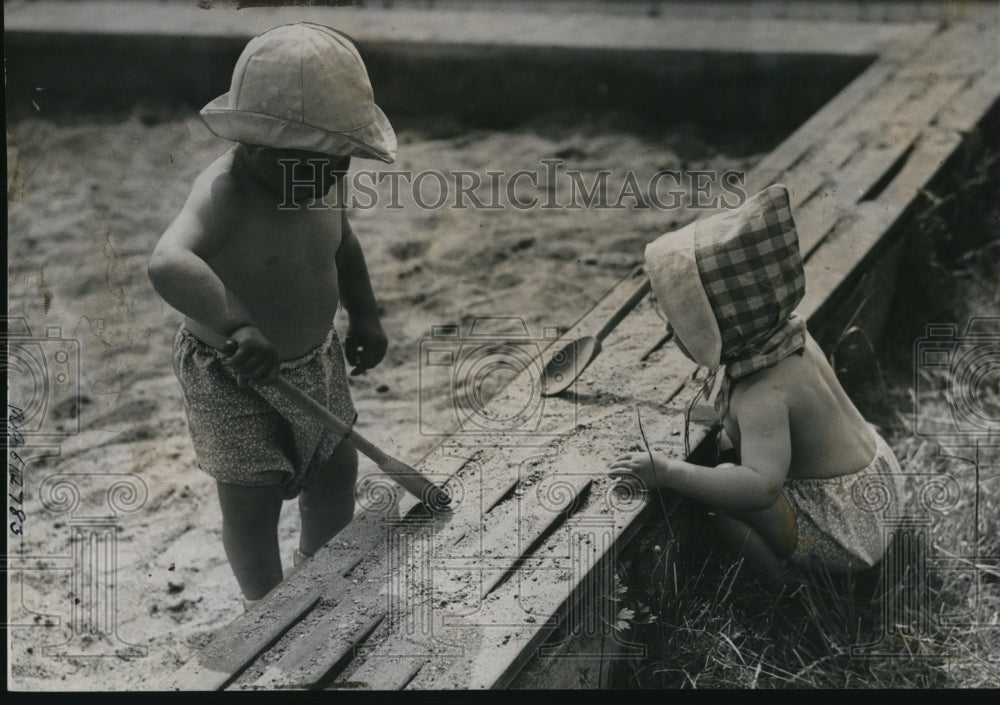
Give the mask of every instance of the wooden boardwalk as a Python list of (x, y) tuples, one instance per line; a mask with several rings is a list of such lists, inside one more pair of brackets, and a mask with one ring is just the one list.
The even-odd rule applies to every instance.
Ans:
[[(644, 302), (605, 340), (604, 351), (582, 376), (575, 394), (544, 400), (537, 427), (521, 433), (458, 434), (449, 438), (416, 465), (430, 477), (447, 482), (458, 498), (453, 513), (432, 514), (388, 482), (364, 487), (364, 513), (251, 611), (230, 624), (161, 687), (173, 689), (273, 688), (457, 689), (509, 687), (524, 665), (567, 653), (568, 643), (605, 644), (592, 653), (575, 649), (575, 658), (634, 655), (640, 652), (609, 627), (615, 556), (656, 509), (657, 498), (621, 495), (604, 475), (613, 457), (639, 441), (638, 412), (652, 444), (681, 456), (683, 411), (699, 386), (693, 366), (670, 344), (642, 364), (638, 357), (662, 335), (662, 322)], [(748, 194), (777, 181), (789, 186), (806, 262), (807, 294), (799, 310), (813, 325), (828, 317), (856, 286), (881, 250), (893, 241), (917, 197), (997, 102), (1000, 92), (996, 25), (916, 24), (883, 40), (871, 65), (748, 174)], [(589, 334), (628, 296), (638, 279), (622, 281), (566, 335)], [(497, 417), (521, 410), (524, 400), (513, 390), (490, 402)], [(700, 424), (692, 432), (692, 448), (711, 431)]]

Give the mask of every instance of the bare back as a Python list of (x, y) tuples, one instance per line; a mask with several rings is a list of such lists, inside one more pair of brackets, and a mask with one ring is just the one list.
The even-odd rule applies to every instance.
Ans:
[(846, 394), (815, 340), (807, 332), (805, 348), (801, 354), (790, 355), (774, 366), (752, 374), (733, 386), (729, 412), (724, 420), (726, 433), (736, 446), (740, 446), (740, 416), (758, 413), (760, 401), (777, 391), (787, 406), (791, 452), (788, 478), (830, 478), (854, 473), (866, 467), (875, 456), (875, 439), (871, 428)]
[[(282, 359), (298, 358), (324, 341), (339, 303), (338, 275), (335, 257), (342, 238), (343, 213), (337, 209), (300, 207), (283, 210), (278, 208), (280, 199), (251, 177), (231, 150), (210, 165), (197, 179), (185, 207), (199, 222), (201, 235), (192, 249), (201, 256), (227, 288), (245, 307), (262, 333), (273, 343)], [(185, 323), (193, 334), (210, 343), (218, 336), (204, 325), (188, 316)]]

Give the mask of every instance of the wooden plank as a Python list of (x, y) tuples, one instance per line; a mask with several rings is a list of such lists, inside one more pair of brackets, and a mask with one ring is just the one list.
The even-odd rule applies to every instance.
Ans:
[(336, 604), (310, 625), (308, 630), (294, 636), (284, 647), (279, 658), (253, 683), (256, 688), (309, 688), (319, 682), (371, 632), (371, 626), (382, 621), (388, 612), (392, 585), (385, 580), (391, 573), (387, 555), (392, 547), (384, 542), (399, 536), (406, 524), (421, 535), (446, 544), (474, 530), (484, 512), (517, 483), (516, 475), (495, 473), (486, 477), (492, 481), (483, 483), (486, 489), (476, 498), (471, 490), (479, 477), (471, 477), (461, 505), (453, 513), (391, 524), (385, 521), (378, 532), (379, 540), (371, 549), (383, 548), (379, 551), (369, 550), (365, 574), (379, 581), (373, 589), (370, 578), (346, 585), (335, 593)]
[(348, 591), (331, 607), (326, 609), (306, 633), (300, 634), (280, 652), (280, 657), (265, 670), (249, 687), (253, 689), (309, 689), (316, 685), (353, 652), (355, 646), (369, 635), (377, 625), (381, 624), (387, 614), (385, 588), (374, 589), (369, 585), (363, 585), (358, 589)]
[[(516, 576), (495, 590), (472, 617), (445, 615), (454, 624), (441, 638), (461, 643), (464, 651), (462, 658), (437, 657), (420, 669), (407, 688), (459, 688), (504, 687), (556, 626), (547, 622), (549, 608), (555, 613), (585, 581), (586, 575), (573, 573), (569, 580), (553, 564), (546, 570), (527, 560)], [(620, 444), (638, 436), (633, 409), (623, 407), (606, 411), (601, 418), (592, 420), (586, 439), (590, 447), (607, 448), (610, 455), (601, 462), (592, 457), (587, 464), (595, 476), (595, 488), (607, 481), (606, 468)], [(665, 351), (659, 372), (652, 366), (638, 370), (621, 392), (638, 403), (659, 397), (654, 379), (666, 369), (684, 378), (693, 368), (674, 347)], [(658, 318), (647, 310), (639, 315), (627, 318), (621, 326), (625, 329), (620, 340), (609, 342), (611, 348), (594, 362), (594, 376), (608, 380), (614, 373), (614, 356), (627, 341), (634, 340)], [(604, 492), (593, 488), (574, 517), (601, 517), (604, 506)], [(633, 519), (624, 516), (614, 523), (613, 542), (625, 544), (642, 523), (641, 516)], [(534, 551), (531, 557), (548, 556), (568, 543), (567, 533), (570, 529), (564, 526)], [(662, 418), (664, 426), (677, 427), (677, 414), (682, 414), (686, 399), (683, 395), (671, 403), (674, 416)], [(538, 602), (531, 614), (524, 614), (523, 601), (543, 598), (550, 602)], [(696, 445), (710, 431), (707, 427), (695, 426), (693, 440)], [(661, 388), (662, 400), (674, 398), (674, 390)], [(699, 385), (688, 380), (678, 383), (693, 392)], [(648, 513), (656, 509), (658, 500), (637, 510)], [(674, 447), (681, 439), (671, 436)], [(650, 424), (647, 418), (647, 433), (653, 433)]]
[[(430, 588), (430, 593), (415, 608), (424, 611), (428, 601), (440, 608), (450, 606), (450, 610), (472, 608), (490, 594), (498, 584), (522, 563), (530, 547), (564, 520), (564, 514), (578, 499), (594, 478), (578, 471), (585, 458), (571, 450), (563, 449), (540, 458), (529, 467), (524, 467), (524, 475), (517, 494), (485, 517), (482, 535), (468, 536), (455, 544), (436, 547), (433, 567), (424, 586), (406, 586), (405, 589)], [(345, 673), (344, 679), (366, 683), (373, 688), (400, 688), (407, 683), (442, 639), (431, 627), (412, 634), (399, 629), (380, 636), (381, 644), (364, 655), (365, 662), (357, 671)], [(409, 615), (397, 615), (397, 623), (405, 623)], [(409, 657), (402, 655), (409, 649), (416, 655)]]
[[(863, 204), (862, 216), (830, 245), (817, 252), (816, 262), (807, 263), (807, 281), (821, 283), (821, 287), (810, 287), (801, 308), (807, 312), (819, 313), (826, 302), (822, 292), (830, 292), (859, 270), (884, 233), (900, 219), (918, 193), (932, 178), (962, 141), (959, 133), (929, 128), (924, 130), (917, 146), (898, 175), (873, 204)], [(954, 42), (961, 41), (967, 53), (980, 58), (978, 65), (974, 62), (963, 64), (962, 73), (938, 74), (939, 80), (928, 82), (928, 90), (913, 99), (893, 120), (925, 125), (945, 126), (961, 132), (971, 130), (997, 102), (1000, 91), (997, 64), (983, 66), (983, 58), (992, 54), (982, 50), (984, 39), (982, 28), (977, 32), (964, 28), (955, 28), (938, 39), (922, 55), (930, 60), (947, 52), (938, 43), (949, 45), (955, 51)], [(927, 76), (933, 69), (916, 65), (906, 74), (912, 77)], [(995, 37), (985, 42), (995, 44)]]
[(909, 32), (901, 32), (898, 38), (886, 44), (879, 52), (879, 60), (901, 65), (912, 58), (919, 49), (927, 44), (935, 36), (940, 33), (942, 23), (938, 21), (925, 21), (908, 24)]
[(898, 111), (892, 115), (887, 117), (886, 122), (910, 124), (922, 128), (932, 124), (937, 115), (943, 112), (951, 100), (955, 98), (967, 84), (970, 78), (976, 74), (968, 66), (965, 71), (958, 74), (931, 78), (926, 78), (924, 83), (925, 89), (902, 105)]
[(886, 125), (899, 122), (922, 127), (941, 110), (951, 96), (959, 91), (966, 78), (947, 77), (939, 79), (925, 77), (919, 80), (901, 79), (896, 75), (890, 75), (866, 101), (836, 123), (825, 133), (817, 136), (817, 142), (810, 163), (821, 172), (832, 175), (846, 169), (851, 162), (857, 163), (860, 155), (872, 148), (877, 148), (889, 139), (883, 133)]
[[(561, 606), (567, 603), (583, 579), (578, 570), (574, 572), (572, 562), (564, 556), (551, 561), (552, 568), (536, 575), (524, 570), (519, 582), (499, 591), (481, 606), (474, 616), (450, 615), (448, 634), (459, 638), (466, 637), (462, 656), (441, 660), (437, 669), (423, 668), (409, 685), (410, 689), (470, 689), (503, 688), (520, 670), (526, 661), (536, 656), (539, 648), (560, 622), (558, 613)], [(570, 525), (553, 537), (553, 542), (540, 550), (560, 550), (572, 544)]]
[(961, 22), (949, 25), (929, 43), (901, 72), (901, 77), (920, 79), (932, 75), (939, 77), (968, 75), (971, 66), (980, 67), (988, 66), (991, 62), (995, 65), (997, 54), (997, 25), (980, 25), (970, 22)]
[(992, 69), (970, 79), (964, 88), (945, 108), (934, 120), (935, 125), (965, 133), (973, 130), (982, 118), (994, 108), (1000, 98), (1000, 66), (994, 65)]
[(170, 675), (160, 685), (160, 690), (190, 690), (205, 691), (222, 689), (238, 676), (257, 655), (272, 645), (320, 599), (322, 589), (317, 587), (301, 595), (291, 595), (281, 601), (281, 609), (255, 609), (248, 616), (237, 619), (218, 633), (207, 646), (202, 649), (180, 669)]
[(869, 189), (877, 183), (910, 148), (920, 132), (920, 128), (907, 126), (886, 126), (878, 142), (872, 145), (863, 145), (852, 160), (837, 172), (828, 175), (827, 185), (815, 193), (794, 215), (800, 238), (800, 249), (805, 260), (809, 258), (840, 219), (851, 212)]
[[(463, 656), (443, 659), (440, 668), (423, 667), (408, 685), (408, 689), (459, 689), (504, 688), (509, 684), (527, 661), (540, 655), (543, 644), (560, 623), (576, 629), (570, 609), (574, 596), (589, 579), (593, 584), (596, 571), (613, 567), (614, 547), (627, 543), (655, 507), (648, 498), (638, 501), (629, 509), (620, 508), (612, 514), (612, 522), (606, 526), (600, 519), (607, 516), (606, 491), (610, 485), (608, 478), (596, 479), (606, 472), (602, 463), (592, 467), (596, 489), (573, 519), (539, 546), (534, 555), (552, 555), (575, 545), (586, 559), (583, 563), (572, 558), (571, 552), (559, 556), (543, 569), (519, 571), (519, 581), (506, 583), (491, 595), (474, 615), (447, 615), (444, 621), (451, 629), (443, 638), (462, 638), (456, 634), (475, 633), (475, 639), (466, 638)], [(601, 546), (586, 544), (585, 534), (603, 526), (614, 527), (611, 542)], [(696, 444), (709, 433), (710, 428), (699, 426), (696, 432)], [(590, 597), (595, 600), (609, 599), (612, 595), (598, 592)], [(619, 426), (616, 431), (624, 434), (625, 426)], [(574, 540), (573, 532), (583, 530)]]
[[(925, 90), (914, 93), (912, 81), (898, 82), (906, 85), (905, 99), (891, 110), (885, 110), (878, 120), (866, 116), (868, 126), (864, 135), (854, 135), (850, 132), (842, 133), (830, 141), (831, 144), (853, 144), (857, 147), (846, 162), (832, 168), (830, 185), (818, 192), (801, 207), (795, 216), (800, 235), (800, 245), (804, 259), (808, 259), (842, 217), (853, 212), (857, 205), (869, 192), (910, 150), (928, 122), (943, 111), (968, 80), (964, 77), (945, 77), (938, 80), (928, 79)], [(835, 165), (843, 155), (839, 154), (830, 160)], [(820, 153), (827, 153), (830, 148), (823, 148)], [(879, 103), (879, 113), (885, 107)]]
[[(547, 46), (594, 49), (646, 48), (697, 51), (753, 52), (765, 47), (773, 53), (848, 55), (871, 55), (904, 30), (904, 26), (846, 21), (828, 21), (821, 24), (804, 20), (755, 16), (746, 19), (685, 17), (666, 12), (663, 16), (635, 18), (628, 13), (594, 12), (600, 8), (586, 8), (581, 12), (498, 12), (480, 8), (411, 8), (398, 6), (391, 9), (354, 7), (336, 14), (337, 26), (361, 43), (393, 41), (448, 46), (457, 44), (487, 46)], [(329, 7), (257, 7), (240, 13), (203, 11), (193, 4), (109, 2), (105, 0), (49, 0), (43, 3), (25, 3), (5, 9), (6, 31), (159, 35), (249, 38), (273, 26), (298, 21), (331, 22)]]
[(813, 167), (811, 160), (803, 160), (794, 166), (787, 172), (781, 175), (777, 181), (784, 184), (789, 190), (790, 205), (794, 214), (798, 213), (800, 208), (814, 197), (824, 186), (828, 186), (828, 178), (826, 173)]
[[(322, 633), (328, 636), (328, 640), (312, 639), (307, 644), (305, 639), (297, 642), (293, 650), (297, 658), (295, 667), (290, 667), (286, 658), (273, 665), (250, 687), (254, 690), (280, 688), (284, 690), (312, 688), (332, 670), (352, 657), (356, 646), (367, 638), (384, 619), (385, 614), (381, 612), (346, 614), (344, 609), (327, 612), (320, 624), (324, 631), (313, 630), (313, 635)], [(336, 613), (336, 623), (330, 618)]]
[(843, 168), (863, 148), (866, 143), (877, 140), (880, 126), (889, 118), (902, 112), (903, 107), (920, 88), (918, 83), (911, 81), (900, 81), (896, 75), (892, 73), (872, 96), (829, 130), (818, 138), (818, 153), (816, 163), (819, 169), (827, 173), (831, 173)]
[[(544, 505), (537, 501), (507, 501), (504, 512), (495, 512), (486, 518), (485, 535), (460, 542), (454, 546), (455, 553), (485, 558), (491, 553), (495, 559), (477, 569), (451, 576), (451, 587), (462, 593), (467, 587), (461, 587), (464, 577), (478, 578), (473, 584), (478, 583), (479, 597), (485, 597), (506, 577), (537, 539), (562, 520), (560, 513), (569, 508), (591, 484), (591, 478), (565, 472), (577, 468), (581, 456), (569, 457), (560, 456), (554, 468), (533, 486), (529, 485), (525, 496), (534, 497), (543, 490), (534, 488), (548, 484), (549, 488), (545, 490), (550, 497)], [(448, 595), (447, 590), (441, 590), (442, 595)], [(510, 537), (514, 537), (516, 542), (512, 544)]]
[[(532, 651), (534, 656), (526, 660), (513, 677), (507, 679), (504, 688), (512, 690), (603, 690), (616, 687), (615, 675), (621, 660), (640, 661), (644, 654), (643, 644), (624, 644), (606, 634), (597, 633), (564, 635), (562, 628), (557, 628), (540, 647)], [(595, 610), (593, 601), (584, 596), (579, 603), (580, 607)], [(610, 609), (601, 615), (611, 620), (616, 616)], [(601, 658), (594, 658), (594, 654), (601, 654)]]
[(769, 153), (747, 176), (747, 193), (755, 193), (775, 182), (801, 162), (809, 159), (815, 146), (832, 127), (872, 99), (897, 69), (891, 62), (877, 61), (858, 78), (853, 81), (776, 148)]
[[(899, 81), (897, 61), (881, 58), (813, 118), (824, 116), (822, 121), (812, 119), (776, 150), (755, 170), (749, 191), (754, 192), (768, 185), (774, 156), (789, 143), (805, 149), (777, 180), (787, 181), (792, 193), (792, 208), (812, 207), (807, 204), (817, 196), (818, 187), (825, 181), (832, 179), (853, 160), (857, 163), (859, 156), (864, 154), (868, 143), (881, 144), (879, 125), (890, 117), (904, 115), (914, 102), (914, 93), (919, 91), (921, 83), (911, 80)], [(809, 245), (820, 242), (835, 222), (828, 210), (817, 214), (816, 221), (800, 231), (813, 238)], [(927, 39), (931, 33), (928, 28), (922, 28), (897, 50), (900, 60), (922, 50), (925, 45), (916, 43)], [(863, 155), (860, 161), (877, 170), (883, 158)], [(835, 210), (837, 204), (829, 202), (825, 191), (820, 200)], [(849, 94), (855, 99), (853, 104), (838, 99)], [(888, 155), (891, 163), (907, 145), (893, 155)], [(808, 219), (808, 211), (800, 211)], [(934, 96), (930, 96), (930, 102), (934, 104)], [(837, 190), (831, 184), (829, 190)]]
[[(635, 270), (615, 284), (607, 293), (589, 309), (580, 316), (577, 320), (555, 343), (593, 334), (627, 299), (634, 290), (641, 276), (645, 276), (638, 266)], [(689, 211), (677, 220), (681, 225), (692, 220), (695, 214)]]
[[(785, 171), (799, 171), (800, 162), (808, 163), (824, 173), (835, 172), (857, 154), (865, 139), (878, 136), (879, 126), (889, 120), (902, 121), (923, 125), (940, 110), (950, 96), (961, 88), (963, 76), (948, 76), (938, 80), (927, 80), (934, 68), (923, 63), (937, 57), (940, 52), (938, 44), (950, 41), (950, 35), (934, 38), (932, 28), (922, 27), (898, 47), (893, 58), (887, 53), (765, 159), (755, 170), (754, 182), (762, 188), (767, 185), (775, 168), (780, 168), (776, 159), (791, 146), (801, 150), (796, 160)], [(908, 59), (907, 67), (923, 66), (921, 71), (905, 73), (900, 64)], [(965, 69), (966, 74), (976, 69), (974, 65)], [(921, 90), (921, 86), (929, 86), (929, 90)]]
[(747, 185), (749, 193), (755, 193), (778, 180), (780, 176), (794, 166), (823, 135), (850, 113), (874, 99), (887, 81), (895, 75), (900, 65), (920, 49), (937, 30), (936, 24), (920, 24), (913, 27), (883, 51), (878, 59), (856, 79), (849, 84), (771, 152), (748, 174)]
[(962, 142), (961, 134), (950, 131), (934, 130), (925, 133), (897, 177), (885, 189), (879, 199), (860, 204), (854, 225), (829, 240), (806, 264), (807, 292), (798, 309), (803, 316), (810, 318), (820, 315), (826, 307), (833, 305), (836, 292), (850, 280), (866, 263), (873, 250), (879, 245), (887, 231), (896, 225), (910, 209), (920, 190), (926, 186)]
[[(351, 674), (348, 680), (330, 683), (327, 690), (354, 689), (361, 688), (380, 691), (401, 690), (406, 687), (430, 660), (430, 656), (422, 655), (412, 657), (398, 656), (375, 658), (367, 658), (359, 669)], [(396, 642), (402, 651), (410, 649), (415, 651), (423, 647), (417, 644), (408, 644), (406, 640), (401, 639)]]
[(336, 594), (347, 589), (352, 584), (341, 577), (358, 563), (384, 535), (385, 521), (372, 512), (359, 517), (337, 537), (270, 592), (258, 605), (226, 626), (181, 669), (163, 682), (162, 687), (169, 690), (213, 690), (225, 687), (262, 653), (272, 646), (326, 594)]
[[(387, 612), (393, 589), (400, 587), (385, 583), (374, 591), (369, 584), (352, 584), (336, 592), (337, 604), (326, 612), (303, 633), (295, 635), (276, 663), (271, 664), (253, 685), (259, 688), (284, 687), (311, 687), (324, 678), (367, 632), (372, 620), (381, 620)], [(488, 508), (524, 479), (519, 476), (519, 466), (501, 458), (499, 462), (491, 462), (489, 468), (480, 468), (481, 474), (490, 479), (490, 493), (483, 502), (474, 501), (470, 491), (453, 512), (429, 517), (425, 520), (410, 522), (412, 529), (432, 543), (436, 551), (441, 552), (453, 546), (463, 547), (478, 539), (478, 529), (485, 518), (488, 526), (495, 513)], [(559, 518), (552, 514), (546, 522), (544, 513), (538, 520), (522, 524), (523, 537), (529, 541), (541, 535), (550, 524)], [(369, 561), (368, 574), (391, 576), (393, 571), (403, 569), (387, 565), (385, 554)], [(508, 563), (496, 569), (502, 576), (518, 558), (515, 553), (507, 558)], [(395, 534), (405, 530), (401, 523), (392, 528)], [(527, 454), (538, 453), (529, 448)], [(509, 522), (500, 525), (509, 528)]]
[[(504, 664), (491, 657), (497, 644), (483, 644), (476, 655), (477, 660), (467, 687), (505, 688), (510, 684), (527, 660), (540, 657), (556, 649), (559, 645), (546, 646), (545, 641), (557, 626), (565, 631), (567, 638), (603, 636), (611, 645), (619, 635), (612, 630), (616, 613), (614, 594), (615, 545), (622, 544), (620, 524), (608, 526), (606, 535), (600, 524), (589, 524), (586, 520), (597, 518), (591, 511), (566, 528), (563, 536), (557, 537), (559, 547), (569, 545), (568, 565), (561, 574), (552, 570), (540, 571), (508, 589), (478, 615), (479, 620), (506, 619), (517, 630), (521, 624), (534, 626), (528, 619), (535, 615), (544, 626), (534, 631), (534, 638), (527, 641), (518, 657)], [(589, 655), (595, 664), (605, 654), (604, 650)], [(521, 620), (512, 620), (509, 616), (519, 614)], [(627, 513), (621, 512), (621, 520), (627, 520)], [(635, 656), (642, 652), (636, 644)], [(641, 521), (633, 520), (632, 524), (638, 527)], [(645, 502), (637, 502), (636, 507), (642, 507)], [(531, 608), (531, 613), (525, 616), (525, 610)], [(485, 665), (484, 660), (495, 665)], [(550, 615), (555, 619), (545, 620)]]
[[(388, 519), (411, 510), (417, 505), (416, 500), (392, 488), (391, 483), (381, 482), (378, 490), (386, 492), (377, 501), (384, 502), (383, 508), (364, 512), (355, 518), (352, 523), (275, 588), (252, 610), (234, 620), (219, 632), (180, 669), (166, 678), (160, 686), (166, 690), (213, 690), (225, 688), (262, 653), (273, 646), (312, 609), (321, 597), (335, 599), (351, 588), (354, 584), (341, 578), (385, 541)], [(449, 464), (461, 469), (465, 459), (448, 459), (433, 451), (426, 458), (436, 460), (435, 469), (439, 471)]]

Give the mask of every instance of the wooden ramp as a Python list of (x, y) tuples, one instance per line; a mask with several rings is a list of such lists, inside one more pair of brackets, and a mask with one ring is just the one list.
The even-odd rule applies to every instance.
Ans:
[[(638, 656), (642, 648), (614, 630), (614, 565), (616, 554), (657, 508), (658, 498), (621, 494), (605, 477), (611, 459), (639, 442), (638, 413), (652, 445), (683, 455), (683, 411), (699, 387), (693, 366), (670, 344), (641, 364), (638, 357), (662, 335), (662, 322), (644, 301), (605, 342), (605, 350), (582, 376), (575, 394), (547, 399), (526, 412), (522, 387), (515, 384), (489, 404), (497, 419), (529, 412), (539, 425), (504, 433), (457, 433), (417, 464), (430, 478), (447, 481), (458, 499), (453, 513), (432, 514), (385, 480), (362, 487), (364, 511), (356, 521), (248, 613), (231, 623), (162, 686), (169, 689), (279, 688), (448, 689), (511, 687), (525, 663), (555, 660), (571, 651), (577, 660), (593, 657), (593, 673), (599, 673), (601, 658)], [(919, 195), (996, 103), (1000, 92), (996, 25), (915, 25), (884, 44), (872, 65), (748, 174), (748, 194), (777, 181), (789, 186), (806, 262), (807, 294), (800, 310), (814, 326), (834, 311), (892, 239)], [(622, 281), (566, 335), (573, 337), (590, 333), (628, 296), (638, 279)], [(544, 681), (535, 686), (601, 685), (581, 671), (579, 683)], [(706, 424), (692, 428), (692, 448), (712, 431)], [(568, 649), (570, 643), (597, 646)]]

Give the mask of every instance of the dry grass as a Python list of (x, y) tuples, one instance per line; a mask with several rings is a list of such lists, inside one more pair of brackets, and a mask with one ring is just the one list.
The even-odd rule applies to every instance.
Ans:
[[(855, 577), (815, 575), (811, 583), (792, 589), (773, 588), (717, 551), (699, 527), (697, 507), (685, 505), (631, 547), (621, 565), (622, 581), (629, 586), (625, 603), (635, 610), (647, 605), (656, 619), (636, 626), (630, 637), (646, 643), (649, 655), (643, 661), (626, 663), (619, 669), (617, 686), (653, 688), (980, 688), (1000, 686), (1000, 458), (1000, 434), (980, 438), (981, 444), (979, 473), (975, 472), (974, 449), (956, 450), (915, 433), (913, 347), (928, 323), (954, 323), (962, 331), (969, 316), (997, 316), (1000, 273), (1000, 205), (994, 197), (1000, 182), (1000, 153), (974, 143), (964, 162), (927, 194), (908, 228), (909, 245), (903, 263), (908, 289), (898, 291), (878, 355), (879, 382), (847, 390), (890, 442), (905, 472), (948, 476), (954, 480), (952, 495), (940, 497), (941, 507), (924, 515), (930, 520), (927, 564), (896, 545), (882, 565)], [(1000, 409), (997, 374), (985, 379), (979, 392), (986, 409)], [(947, 415), (947, 398), (919, 401), (932, 406), (921, 412)], [(924, 382), (945, 386), (947, 370), (922, 371)], [(913, 599), (925, 593), (926, 603)]]

